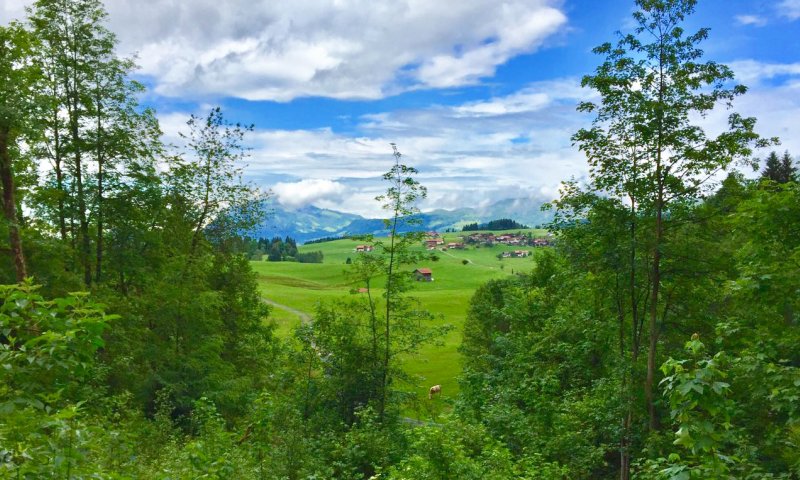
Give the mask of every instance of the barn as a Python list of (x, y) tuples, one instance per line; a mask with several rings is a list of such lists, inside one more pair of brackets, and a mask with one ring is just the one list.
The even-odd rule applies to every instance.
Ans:
[(428, 268), (420, 268), (413, 271), (416, 281), (426, 281), (428, 282), (433, 281), (432, 274), (432, 270)]

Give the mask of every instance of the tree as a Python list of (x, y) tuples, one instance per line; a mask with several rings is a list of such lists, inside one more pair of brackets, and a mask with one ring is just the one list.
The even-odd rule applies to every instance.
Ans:
[[(389, 184), (386, 193), (376, 198), (390, 216), (383, 221), (388, 232), (388, 240), (374, 241), (370, 236), (364, 239), (374, 245), (374, 254), (360, 254), (352, 261), (350, 273), (353, 283), (366, 289), (365, 300), (373, 370), (379, 373), (370, 380), (375, 383), (376, 401), (375, 409), (382, 422), (385, 418), (394, 381), (408, 378), (399, 364), (399, 356), (415, 353), (421, 344), (435, 338), (448, 330), (449, 326), (429, 327), (424, 324), (432, 318), (431, 314), (417, 305), (414, 299), (406, 295), (412, 286), (412, 275), (402, 267), (416, 264), (424, 255), (414, 249), (425, 233), (413, 229), (418, 224), (416, 202), (425, 197), (426, 189), (413, 177), (418, 173), (416, 169), (401, 163), (402, 156), (395, 144), (391, 144), (395, 163), (382, 177)], [(381, 305), (373, 290), (377, 280), (385, 280)]]
[(237, 235), (253, 227), (263, 216), (262, 202), (264, 198), (256, 188), (242, 181), (242, 162), (245, 158), (248, 150), (244, 143), (245, 134), (253, 130), (253, 125), (232, 124), (224, 119), (221, 109), (217, 106), (204, 119), (192, 115), (187, 123), (189, 132), (181, 135), (186, 141), (190, 159), (181, 161), (174, 175), (176, 187), (187, 202), (185, 206), (193, 229), (190, 250), (193, 256), (205, 232), (213, 241), (232, 234)]
[[(152, 112), (139, 107), (136, 98), (143, 90), (143, 86), (128, 77), (135, 66), (132, 60), (118, 57), (115, 53), (116, 36), (102, 25), (107, 15), (100, 0), (37, 0), (29, 10), (29, 22), (40, 44), (36, 50), (36, 61), (44, 72), (38, 86), (43, 106), (43, 134), (33, 146), (39, 157), (50, 159), (54, 181), (40, 191), (38, 208), (48, 210), (56, 220), (62, 241), (70, 240), (86, 285), (102, 280), (106, 236), (110, 226), (107, 202), (120, 186), (119, 180), (131, 162), (143, 157), (151, 157), (160, 148), (158, 127)], [(91, 252), (94, 242), (94, 260)]]
[(796, 180), (797, 176), (797, 168), (794, 166), (792, 158), (786, 150), (780, 159), (776, 152), (772, 151), (767, 158), (765, 167), (762, 173), (762, 179), (766, 179), (781, 184)]
[[(736, 160), (751, 157), (752, 147), (762, 147), (772, 143), (762, 139), (754, 132), (755, 120), (733, 113), (728, 116), (728, 130), (713, 138), (691, 120), (696, 115), (702, 115), (721, 105), (729, 106), (734, 99), (747, 91), (742, 85), (732, 85), (733, 71), (713, 61), (703, 61), (703, 53), (698, 46), (709, 34), (705, 27), (688, 35), (681, 25), (695, 8), (695, 0), (637, 0), (638, 11), (633, 15), (637, 25), (632, 34), (621, 35), (617, 44), (606, 43), (593, 50), (606, 58), (595, 74), (584, 77), (582, 84), (597, 91), (601, 98), (599, 104), (584, 101), (578, 110), (597, 114), (592, 129), (581, 129), (572, 139), (588, 157), (591, 170), (591, 189), (618, 200), (629, 209), (629, 296), (624, 315), (631, 323), (634, 333), (640, 314), (647, 317), (647, 363), (644, 387), (650, 430), (656, 430), (659, 424), (654, 395), (657, 350), (665, 316), (669, 310), (669, 302), (661, 297), (665, 282), (662, 273), (666, 241), (665, 220), (678, 216), (682, 206), (695, 201), (701, 196), (708, 180)], [(641, 276), (636, 276), (636, 264), (643, 261), (648, 263), (646, 278), (649, 288), (646, 313), (637, 299)], [(623, 441), (621, 478), (627, 478), (628, 459)], [(631, 344), (628, 355), (635, 350), (635, 344)], [(643, 238), (638, 232), (645, 229)], [(635, 333), (628, 340), (635, 341)]]
[(413, 215), (418, 212), (415, 202), (426, 197), (427, 189), (412, 177), (419, 172), (413, 168), (400, 163), (402, 155), (393, 142), (392, 145), (395, 164), (382, 178), (390, 184), (385, 195), (377, 196), (376, 200), (384, 202), (383, 208), (391, 214), (384, 222), (389, 231), (389, 246), (381, 245), (387, 258), (386, 269), (384, 332), (384, 352), (381, 373), (381, 395), (379, 411), (382, 418), (385, 412), (388, 389), (392, 380), (390, 370), (392, 359), (398, 352), (392, 350), (392, 326), (403, 322), (401, 315), (409, 313), (401, 294), (408, 289), (409, 276), (398, 269), (403, 265), (410, 263), (415, 258), (409, 250), (410, 246), (418, 243), (422, 235), (418, 232), (400, 233), (399, 226), (414, 224)]
[(14, 176), (15, 166), (14, 158), (20, 152), (16, 141), (24, 131), (31, 128), (31, 119), (34, 115), (35, 94), (33, 89), (38, 71), (32, 63), (33, 37), (17, 23), (6, 27), (0, 25), (0, 187), (2, 194), (3, 217), (8, 229), (9, 243), (18, 282), (23, 281), (27, 275), (25, 257), (20, 232), (20, 217), (17, 207), (19, 200), (16, 195), (16, 184)]
[(91, 150), (83, 128), (87, 121), (87, 104), (92, 89), (91, 82), (98, 58), (112, 51), (114, 43), (113, 35), (100, 24), (105, 12), (98, 0), (72, 0), (68, 1), (38, 0), (31, 10), (30, 19), (37, 37), (41, 39), (45, 56), (52, 59), (52, 78), (59, 86), (53, 105), (57, 116), (61, 110), (65, 113), (68, 144), (64, 153), (70, 154), (71, 168), (75, 198), (74, 211), (79, 223), (78, 240), (78, 253), (79, 263), (84, 273), (84, 283), (89, 286), (92, 281), (92, 267), (90, 262), (91, 244), (89, 229), (86, 171), (85, 158)]

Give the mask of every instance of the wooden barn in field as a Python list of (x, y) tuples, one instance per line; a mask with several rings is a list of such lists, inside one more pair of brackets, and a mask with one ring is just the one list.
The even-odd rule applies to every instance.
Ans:
[(428, 268), (420, 268), (413, 271), (414, 276), (417, 281), (424, 281), (429, 282), (433, 281), (432, 274), (432, 270)]

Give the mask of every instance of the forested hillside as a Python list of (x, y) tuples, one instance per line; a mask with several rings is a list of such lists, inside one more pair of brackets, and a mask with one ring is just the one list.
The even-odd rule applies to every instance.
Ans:
[[(134, 80), (135, 62), (115, 54), (116, 36), (104, 26), (105, 10), (99, 0), (36, 0), (25, 22), (0, 26), (0, 188), (0, 479), (328, 479), (799, 479), (800, 471), (800, 179), (792, 154), (769, 153), (779, 142), (759, 136), (756, 119), (735, 114), (736, 98), (747, 93), (732, 70), (707, 58), (700, 49), (709, 31), (684, 31), (694, 0), (636, 0), (635, 30), (595, 49), (601, 65), (582, 80), (596, 100), (577, 105), (595, 121), (572, 138), (590, 164), (587, 182), (567, 181), (551, 206), (553, 242), (536, 250), (532, 270), (488, 282), (475, 292), (463, 330), (461, 391), (456, 401), (445, 402), (436, 384), (423, 396), (408, 366), (420, 349), (438, 344), (450, 330), (414, 299), (415, 270), (433, 257), (419, 248), (426, 234), (413, 228), (427, 190), (394, 143), (386, 153), (385, 193), (376, 199), (386, 212), (385, 237), (360, 236), (364, 248), (341, 266), (357, 294), (322, 303), (287, 339), (276, 335), (247, 254), (257, 251), (285, 261), (299, 256), (293, 239), (243, 240), (241, 234), (263, 223), (265, 194), (242, 178), (252, 126), (230, 122), (219, 108), (186, 119), (182, 148), (165, 144), (155, 113), (139, 104), (145, 88)], [(711, 135), (696, 121), (721, 108), (728, 116), (727, 128)], [(749, 178), (735, 169), (756, 167), (769, 154), (760, 178)], [(410, 410), (428, 412), (424, 421), (407, 418)]]

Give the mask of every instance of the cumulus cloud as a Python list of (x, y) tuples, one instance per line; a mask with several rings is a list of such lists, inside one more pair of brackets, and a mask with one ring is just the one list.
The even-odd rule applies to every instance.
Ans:
[(781, 0), (776, 6), (779, 14), (791, 20), (797, 20), (800, 16), (800, 0)]
[(573, 106), (577, 101), (589, 99), (593, 95), (590, 91), (581, 88), (577, 80), (558, 80), (539, 82), (532, 86), (523, 89), (513, 94), (501, 97), (496, 97), (486, 101), (473, 102), (454, 108), (457, 114), (467, 116), (488, 117), (539, 111), (558, 103), (568, 102)]
[(761, 82), (778, 77), (787, 76), (795, 76), (800, 75), (800, 63), (770, 63), (762, 62), (750, 59), (731, 62), (728, 64), (732, 69), (739, 80), (746, 83)]
[(346, 187), (340, 183), (334, 181), (322, 179), (306, 179), (301, 181), (293, 183), (279, 183), (273, 186), (272, 189), (280, 203), (290, 208), (298, 208), (322, 201), (333, 202), (339, 202), (344, 196), (347, 191)]
[[(578, 101), (592, 99), (594, 94), (580, 87), (577, 77), (534, 83), (508, 95), (454, 106), (434, 106), (366, 115), (360, 118), (358, 137), (350, 137), (327, 129), (305, 130), (263, 130), (256, 133), (256, 147), (248, 171), (266, 186), (274, 185), (272, 178), (281, 178), (280, 183), (301, 184), (302, 176), (331, 180), (347, 189), (340, 197), (331, 196), (307, 201), (318, 206), (379, 218), (383, 213), (374, 198), (386, 189), (379, 177), (393, 164), (389, 142), (397, 142), (406, 163), (420, 169), (419, 179), (428, 189), (428, 198), (421, 206), (423, 210), (450, 209), (479, 205), (507, 198), (553, 199), (557, 196), (561, 181), (574, 176), (580, 178), (587, 176), (587, 163), (582, 153), (572, 146), (570, 138), (576, 130), (589, 124), (591, 117), (574, 111)], [(733, 108), (741, 114), (758, 118), (757, 131), (764, 137), (780, 137), (783, 143), (779, 148), (800, 155), (800, 141), (796, 119), (800, 117), (800, 68), (794, 64), (773, 64), (744, 60), (733, 64), (734, 72), (746, 78), (751, 91), (736, 100)], [(720, 108), (698, 122), (712, 135), (724, 131), (730, 111)], [(762, 157), (768, 152), (755, 152)]]
[[(800, 155), (800, 136), (798, 130), (797, 118), (800, 118), (800, 63), (767, 63), (749, 59), (729, 63), (739, 80), (749, 86), (748, 93), (736, 99), (733, 110), (745, 116), (757, 118), (756, 130), (761, 136), (766, 138), (779, 137), (781, 144), (777, 150), (787, 150), (795, 156)], [(696, 120), (712, 134), (719, 133), (726, 128), (729, 111), (720, 107), (705, 118)], [(766, 157), (767, 151), (757, 151), (754, 155), (761, 158)]]
[[(420, 205), (424, 210), (457, 208), (509, 198), (553, 198), (562, 179), (585, 173), (586, 164), (581, 154), (571, 146), (570, 138), (574, 131), (588, 123), (587, 117), (574, 112), (578, 100), (589, 98), (590, 92), (581, 89), (576, 77), (552, 81), (535, 83), (515, 93), (483, 102), (400, 110), (360, 117), (358, 137), (340, 134), (328, 129), (302, 130), (262, 130), (255, 133), (248, 175), (254, 180), (273, 189), (282, 203), (309, 204), (377, 217), (383, 214), (374, 197), (386, 190), (380, 177), (394, 163), (389, 142), (397, 142), (406, 163), (420, 169), (419, 181), (428, 188), (429, 198)], [(341, 195), (326, 184), (303, 182), (303, 177), (328, 180), (346, 188)], [(331, 196), (317, 195), (317, 191), (332, 191)], [(281, 194), (290, 185), (289, 194)]]
[[(375, 99), (410, 89), (450, 87), (471, 84), (492, 75), (497, 67), (514, 56), (535, 51), (566, 25), (567, 19), (561, 8), (562, 0), (463, 0), (456, 2), (405, 0), (296, 0), (292, 1), (248, 0), (195, 0), (186, 3), (173, 0), (106, 0), (111, 30), (117, 33), (122, 53), (137, 52), (142, 73), (154, 79), (156, 93), (169, 96), (229, 96), (252, 100), (288, 101), (297, 97), (320, 96), (341, 99)], [(3, 2), (0, 16), (19, 16), (30, 0)]]

